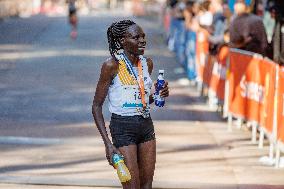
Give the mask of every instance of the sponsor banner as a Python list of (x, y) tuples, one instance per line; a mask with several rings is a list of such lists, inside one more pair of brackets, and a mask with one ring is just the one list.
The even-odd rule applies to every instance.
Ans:
[(227, 46), (223, 46), (219, 51), (216, 57), (212, 59), (212, 73), (210, 81), (209, 87), (216, 95), (218, 99), (223, 101), (224, 99), (225, 82), (226, 78), (227, 68), (227, 61), (229, 53), (229, 47)]
[(208, 88), (210, 85), (210, 83), (212, 75), (213, 65), (215, 60), (216, 60), (215, 56), (208, 54), (207, 57), (206, 64), (204, 68), (203, 75), (203, 82)]
[(267, 132), (272, 133), (273, 131), (273, 127), (274, 107), (274, 101), (276, 90), (275, 91), (276, 75), (276, 67), (277, 65), (275, 63), (268, 59), (263, 59), (258, 66), (260, 68), (258, 68), (260, 75), (258, 83), (262, 87), (263, 91), (263, 98), (262, 103), (259, 103), (260, 115), (260, 126), (264, 127)]
[(197, 33), (196, 48), (196, 61), (197, 75), (199, 80), (203, 81), (203, 78), (204, 70), (206, 62), (206, 58), (209, 53), (209, 44), (208, 40), (209, 32), (204, 29), (199, 29), (201, 30)]
[(233, 49), (230, 50), (229, 57), (230, 61), (229, 70), (229, 74), (228, 78), (229, 82), (229, 110), (233, 115), (242, 117), (250, 121), (254, 121), (259, 122), (260, 119), (259, 114), (260, 106), (258, 106), (264, 102), (264, 86), (260, 82), (260, 77), (261, 77), (259, 69), (259, 65), (263, 61), (262, 57), (258, 57), (254, 56), (250, 52)]
[(280, 141), (284, 142), (284, 67), (280, 67), (279, 72), (279, 77), (278, 90), (277, 101), (278, 102), (274, 103), (278, 105), (278, 114), (277, 119), (278, 117), (277, 123), (278, 121), (277, 128), (277, 137)]

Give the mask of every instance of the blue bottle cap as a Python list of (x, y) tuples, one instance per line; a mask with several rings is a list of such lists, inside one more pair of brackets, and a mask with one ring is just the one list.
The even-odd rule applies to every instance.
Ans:
[(123, 160), (123, 157), (118, 154), (113, 154), (112, 159), (113, 163), (115, 164), (120, 161)]

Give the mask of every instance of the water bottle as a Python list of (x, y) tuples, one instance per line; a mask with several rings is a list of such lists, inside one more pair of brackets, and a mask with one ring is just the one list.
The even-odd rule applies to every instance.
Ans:
[(165, 103), (165, 98), (160, 96), (160, 94), (159, 94), (161, 89), (163, 89), (165, 83), (164, 76), (164, 70), (159, 70), (159, 74), (158, 76), (156, 89), (155, 94), (155, 105), (159, 107), (163, 107)]
[(124, 162), (124, 160), (122, 156), (118, 154), (113, 154), (112, 159), (113, 164), (115, 168), (117, 171), (118, 176), (121, 183), (123, 183), (128, 181), (132, 178), (131, 177), (130, 173)]

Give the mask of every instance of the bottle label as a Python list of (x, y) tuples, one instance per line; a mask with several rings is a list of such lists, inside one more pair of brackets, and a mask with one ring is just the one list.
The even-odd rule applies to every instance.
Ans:
[(163, 107), (165, 103), (165, 98), (160, 96), (160, 90), (162, 90), (164, 86), (165, 82), (164, 77), (163, 79), (164, 74), (164, 70), (159, 70), (159, 73), (157, 81), (155, 96), (155, 105), (159, 107)]
[(164, 101), (164, 98), (159, 95), (161, 94), (159, 94), (161, 89), (163, 89), (164, 81), (165, 80), (158, 80), (157, 82), (157, 86), (155, 96), (155, 100), (158, 101)]
[(155, 100), (158, 101), (164, 101), (164, 97), (162, 97), (158, 94), (159, 95), (155, 95)]

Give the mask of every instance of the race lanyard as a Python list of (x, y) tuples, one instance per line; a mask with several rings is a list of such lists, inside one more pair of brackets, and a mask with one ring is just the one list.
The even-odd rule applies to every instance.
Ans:
[(143, 109), (145, 109), (147, 107), (145, 99), (145, 89), (144, 85), (143, 74), (141, 61), (139, 58), (138, 65), (138, 76), (135, 74), (134, 69), (128, 58), (127, 58), (125, 54), (123, 54), (123, 57), (125, 61), (125, 63), (127, 67), (127, 69), (132, 77), (135, 77), (132, 79), (135, 79), (137, 81), (139, 88), (141, 96), (142, 106), (143, 104)]

